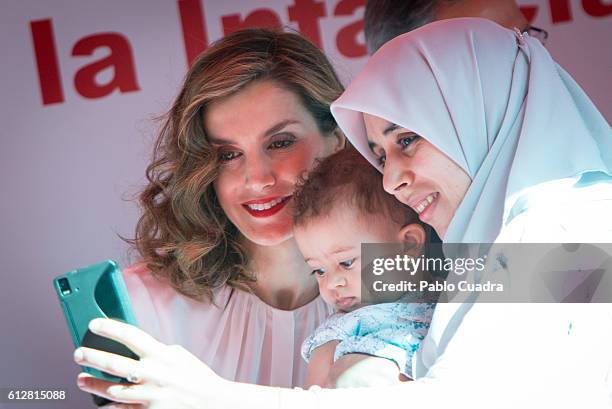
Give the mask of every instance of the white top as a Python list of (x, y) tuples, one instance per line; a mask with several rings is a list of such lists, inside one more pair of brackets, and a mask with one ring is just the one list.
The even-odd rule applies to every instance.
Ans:
[(154, 277), (143, 264), (135, 264), (123, 270), (123, 275), (140, 328), (164, 343), (181, 345), (207, 364), (218, 374), (224, 378), (241, 382), (288, 387), (305, 385), (307, 365), (300, 356), (301, 345), (305, 338), (317, 328), (331, 312), (329, 308), (320, 297), (297, 309), (289, 311), (277, 309), (263, 302), (255, 295), (236, 289), (230, 297), (231, 288), (226, 286), (215, 294), (215, 305), (196, 301), (178, 293), (169, 285)]
[[(494, 379), (495, 386), (508, 391), (513, 384), (524, 388), (524, 397), (540, 397), (541, 403), (560, 402), (570, 407), (569, 402), (585, 407), (598, 407), (612, 404), (612, 304), (451, 304), (438, 304), (428, 335), (419, 354), (424, 380), (440, 377), (455, 381), (472, 373), (474, 377), (487, 373)], [(588, 186), (576, 187), (568, 179), (545, 184), (537, 194), (530, 194), (521, 211), (503, 230), (497, 241), (516, 243), (610, 243), (612, 239), (612, 180), (608, 178)], [(612, 284), (609, 270), (599, 285), (608, 287)], [(530, 260), (535, 266), (538, 260)]]

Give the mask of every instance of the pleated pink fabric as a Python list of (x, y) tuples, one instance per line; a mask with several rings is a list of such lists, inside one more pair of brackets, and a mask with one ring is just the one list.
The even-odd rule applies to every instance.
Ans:
[(303, 386), (306, 380), (306, 364), (300, 356), (301, 342), (332, 312), (320, 297), (297, 309), (289, 311), (277, 309), (263, 302), (255, 295), (236, 289), (230, 297), (231, 289), (226, 286), (215, 294), (215, 305), (196, 301), (180, 294), (167, 284), (153, 276), (143, 264), (135, 264), (123, 270), (123, 275), (140, 327), (164, 343), (182, 345), (224, 378), (242, 382), (284, 387)]

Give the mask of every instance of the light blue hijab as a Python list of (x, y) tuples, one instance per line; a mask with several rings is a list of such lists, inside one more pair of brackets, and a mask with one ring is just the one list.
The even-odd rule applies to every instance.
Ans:
[(331, 110), (339, 125), (353, 145), (375, 166), (379, 166), (368, 146), (362, 113), (368, 113), (385, 119), (419, 134), (451, 158), (470, 175), (472, 182), (446, 232), (444, 242), (493, 242), (503, 227), (524, 208), (525, 199), (538, 185), (569, 178), (578, 179), (590, 172), (600, 172), (605, 177), (612, 175), (612, 132), (609, 125), (575, 81), (556, 63), (538, 40), (504, 28), (488, 20), (473, 18), (462, 18), (436, 22), (396, 38), (385, 45), (375, 54), (339, 99), (332, 105)]

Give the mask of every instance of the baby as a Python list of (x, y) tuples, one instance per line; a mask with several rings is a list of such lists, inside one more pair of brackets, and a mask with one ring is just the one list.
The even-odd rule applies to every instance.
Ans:
[(312, 268), (318, 282), (321, 297), (336, 310), (302, 345), (302, 355), (308, 363), (307, 386), (344, 387), (350, 377), (350, 386), (369, 386), (394, 383), (412, 378), (412, 358), (428, 330), (434, 306), (430, 303), (387, 302), (367, 305), (361, 302), (361, 243), (404, 243), (418, 249), (420, 256), (428, 235), (416, 214), (383, 190), (382, 175), (353, 148), (347, 148), (325, 159), (314, 169), (300, 185), (294, 195), (294, 236), (306, 261)]

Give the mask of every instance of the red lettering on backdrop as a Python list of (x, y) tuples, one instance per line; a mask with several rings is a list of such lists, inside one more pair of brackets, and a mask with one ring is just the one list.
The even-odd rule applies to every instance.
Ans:
[(64, 102), (64, 98), (54, 37), (51, 19), (32, 21), (30, 24), (33, 43), (42, 98), (43, 105), (47, 105), (51, 104)]
[(522, 13), (530, 24), (534, 21), (538, 11), (539, 7), (537, 6), (521, 6), (519, 7)]
[(225, 36), (243, 28), (253, 28), (257, 27), (266, 28), (280, 28), (282, 25), (279, 17), (273, 10), (267, 9), (257, 9), (252, 12), (242, 21), (239, 14), (234, 14), (222, 17), (222, 24)]
[[(367, 55), (367, 50), (364, 44), (357, 42), (357, 36), (364, 31), (363, 30), (364, 25), (363, 19), (348, 25), (339, 30), (336, 39), (336, 44), (340, 53), (349, 58), (357, 58)], [(341, 0), (337, 5), (334, 11), (334, 15), (339, 16), (352, 16), (358, 8), (365, 6), (366, 0)]]
[(205, 20), (204, 9), (200, 0), (179, 0), (178, 5), (184, 44), (188, 65), (191, 66), (196, 57), (207, 48), (208, 42)]
[[(74, 46), (72, 52), (73, 56), (91, 56), (98, 47), (109, 47), (111, 52), (110, 55), (98, 61), (81, 68), (76, 74), (74, 79), (74, 83), (77, 90), (83, 97), (90, 98), (99, 98), (110, 94), (113, 90), (118, 88), (122, 92), (130, 92), (139, 90), (130, 46), (126, 38), (119, 34), (115, 33), (104, 33), (85, 37), (77, 42)], [(112, 80), (105, 84), (99, 85), (95, 80), (96, 75), (102, 71), (111, 67), (114, 67), (114, 76)]]
[(553, 24), (561, 22), (570, 21), (572, 20), (572, 16), (569, 1), (567, 0), (549, 0), (550, 7), (552, 20)]
[(612, 4), (605, 4), (600, 0), (583, 0), (582, 2), (585, 12), (591, 16), (596, 17), (603, 17), (612, 14)]
[(318, 2), (314, 0), (295, 0), (293, 5), (288, 8), (288, 12), (289, 20), (298, 24), (298, 28), (301, 34), (307, 37), (316, 45), (320, 48), (322, 48), (321, 34), (318, 19), (326, 16), (325, 5), (323, 2)]

